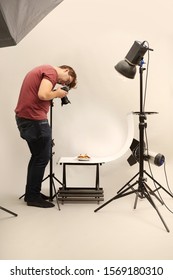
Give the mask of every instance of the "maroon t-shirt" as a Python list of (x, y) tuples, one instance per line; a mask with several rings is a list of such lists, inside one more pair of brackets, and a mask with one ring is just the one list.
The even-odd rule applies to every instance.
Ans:
[(21, 88), (19, 97), (17, 105), (15, 111), (17, 116), (23, 118), (36, 120), (40, 120), (47, 119), (47, 114), (49, 110), (50, 102), (51, 101), (44, 101), (39, 99), (38, 94), (39, 87), (41, 82), (43, 78), (48, 79), (52, 84), (52, 90), (57, 83), (58, 78), (56, 70), (51, 66), (49, 65), (43, 65), (35, 68), (28, 73), (25, 77)]

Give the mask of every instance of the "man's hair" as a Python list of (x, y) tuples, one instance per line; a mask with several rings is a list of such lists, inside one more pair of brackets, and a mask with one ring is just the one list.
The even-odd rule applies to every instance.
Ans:
[(74, 88), (76, 86), (77, 82), (77, 76), (73, 68), (67, 65), (62, 65), (60, 66), (59, 67), (59, 68), (64, 69), (68, 69), (69, 70), (69, 74), (73, 79), (73, 80), (69, 85), (70, 88)]

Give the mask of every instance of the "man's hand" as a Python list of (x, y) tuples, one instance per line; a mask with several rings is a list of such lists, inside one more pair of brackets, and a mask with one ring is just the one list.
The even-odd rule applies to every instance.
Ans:
[(59, 88), (54, 91), (56, 94), (57, 99), (58, 98), (62, 98), (66, 96), (67, 95), (67, 91), (66, 91), (59, 87)]

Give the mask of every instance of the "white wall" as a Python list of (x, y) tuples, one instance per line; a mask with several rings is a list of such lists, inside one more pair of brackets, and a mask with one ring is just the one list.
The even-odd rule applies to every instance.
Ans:
[[(102, 156), (113, 155), (121, 148), (127, 130), (125, 118), (128, 111), (139, 111), (139, 81), (138, 72), (134, 80), (120, 79), (113, 67), (119, 60), (123, 59), (135, 40), (143, 41), (147, 40), (154, 51), (150, 53), (150, 58), (147, 97), (146, 111), (156, 111), (160, 114), (148, 116), (148, 139), (152, 150), (163, 153), (166, 157), (168, 164), (172, 159), (173, 120), (172, 111), (173, 100), (172, 63), (173, 34), (172, 29), (172, 11), (173, 5), (171, 0), (160, 1), (114, 0), (65, 0), (52, 12), (16, 46), (0, 49), (0, 86), (1, 100), (0, 104), (1, 118), (0, 127), (1, 135), (0, 139), (1, 155), (1, 186), (2, 192), (22, 192), (25, 182), (26, 170), (29, 154), (26, 144), (19, 136), (14, 119), (14, 111), (22, 81), (27, 71), (36, 66), (45, 63), (55, 65), (68, 64), (75, 68), (78, 75), (78, 88), (68, 93), (72, 104), (61, 107), (59, 100), (55, 100), (53, 110), (53, 133), (55, 141), (55, 163), (60, 156), (71, 156), (86, 152), (92, 156)], [(124, 167), (113, 162), (103, 169), (104, 184), (114, 184), (116, 180), (123, 183), (121, 175), (117, 178), (116, 174), (123, 174), (126, 167), (126, 176), (135, 171), (125, 163)], [(135, 115), (136, 130), (138, 136), (138, 119)], [(56, 171), (59, 177), (61, 170), (56, 166)], [(144, 61), (147, 62), (147, 55)]]

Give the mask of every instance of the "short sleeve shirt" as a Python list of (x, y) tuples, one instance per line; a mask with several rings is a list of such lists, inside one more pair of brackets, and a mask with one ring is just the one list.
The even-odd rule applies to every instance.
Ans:
[(43, 65), (35, 68), (29, 72), (28, 73), (25, 77), (22, 84), (18, 101), (15, 111), (17, 116), (23, 118), (35, 120), (42, 120), (47, 119), (47, 114), (49, 110), (50, 105), (50, 101), (40, 100), (38, 96), (38, 92), (42, 79), (48, 79), (52, 84), (52, 89), (54, 88), (57, 83), (58, 77), (58, 75), (54, 67), (53, 67), (49, 65)]

